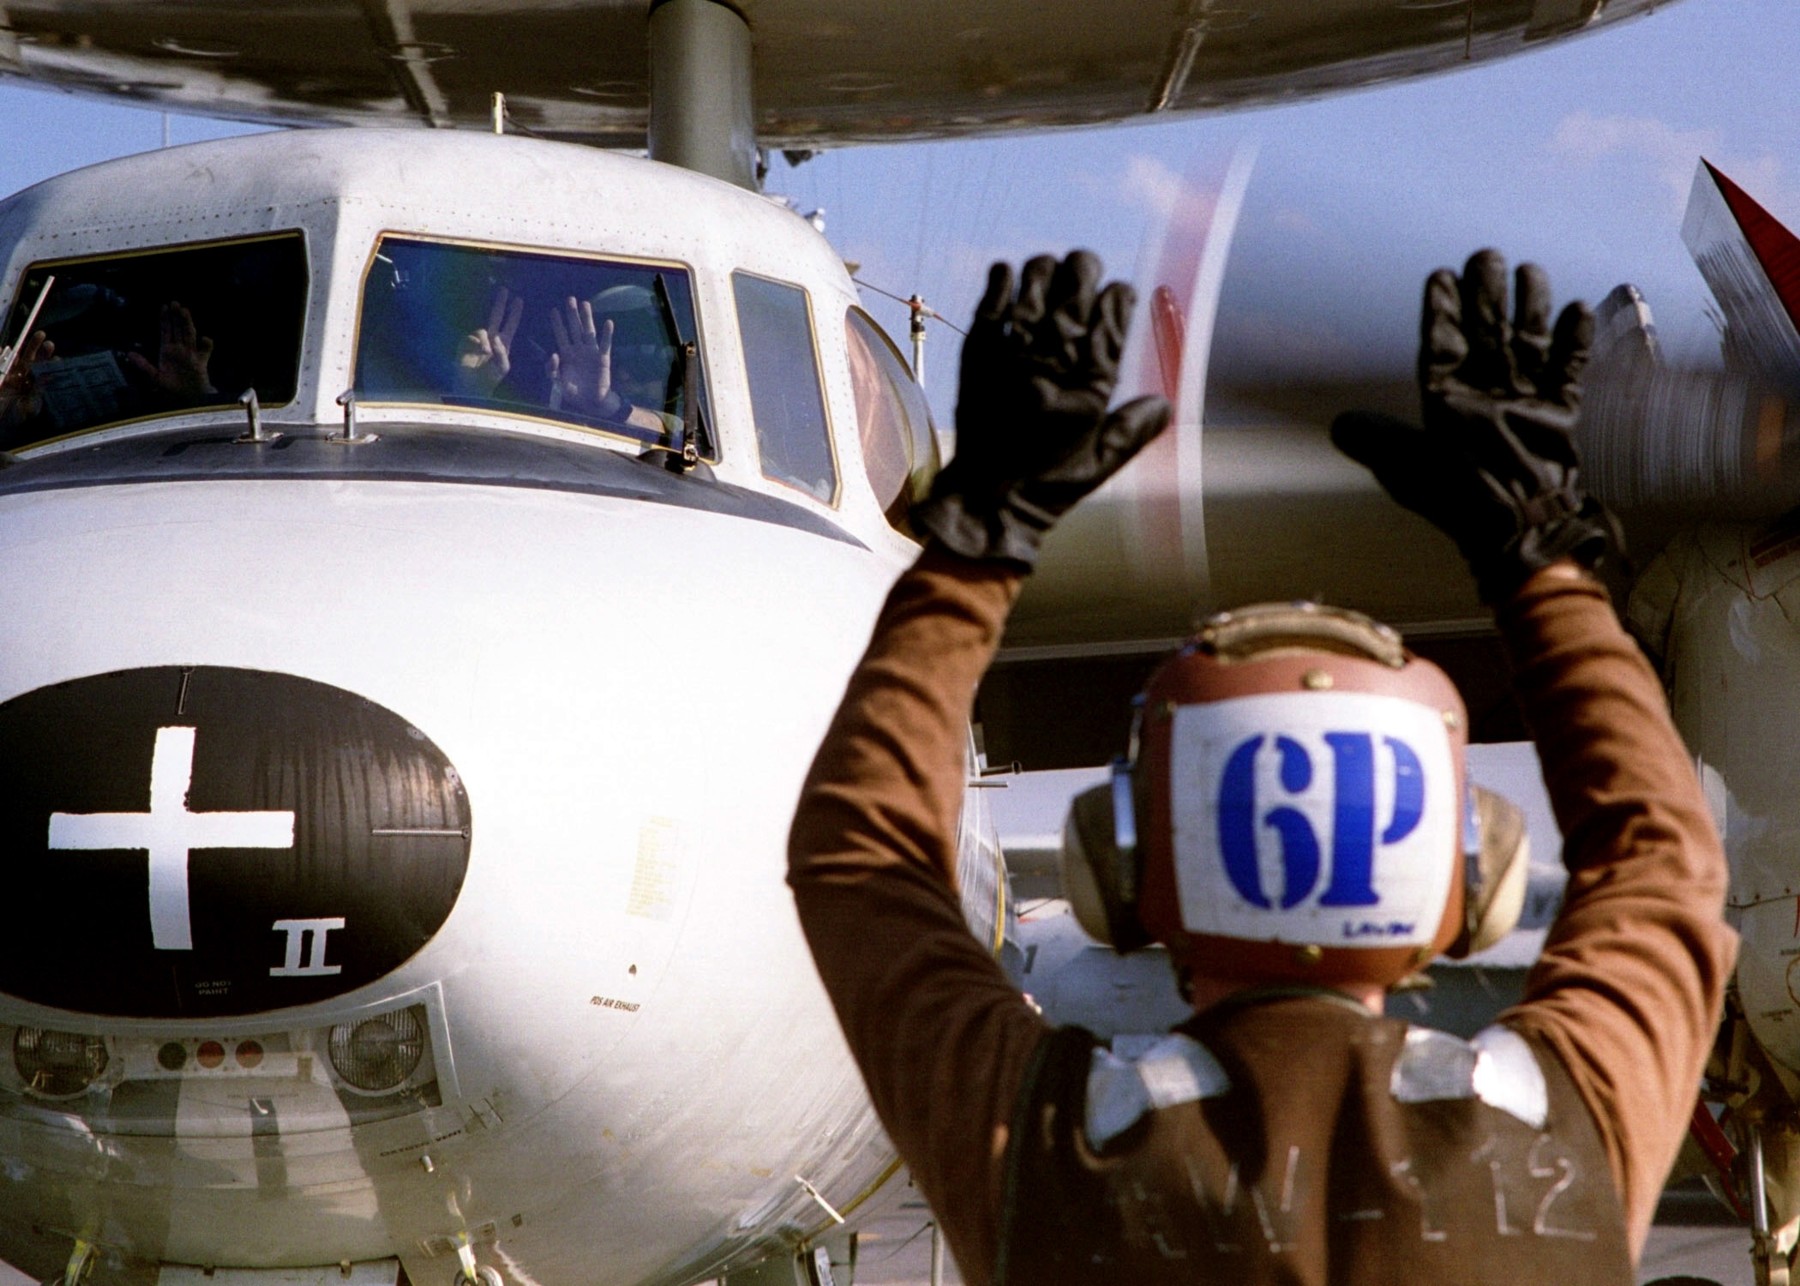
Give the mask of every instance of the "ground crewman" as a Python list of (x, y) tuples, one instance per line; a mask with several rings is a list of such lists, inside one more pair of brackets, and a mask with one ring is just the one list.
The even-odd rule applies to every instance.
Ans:
[(792, 831), (789, 880), (819, 969), (877, 1109), (972, 1283), (1198, 1282), (1630, 1282), (1716, 1026), (1736, 939), (1720, 921), (1726, 870), (1714, 828), (1657, 683), (1590, 572), (1607, 545), (1608, 519), (1581, 490), (1571, 437), (1593, 320), (1574, 304), (1552, 325), (1544, 274), (1523, 267), (1510, 317), (1505, 263), (1488, 251), (1428, 282), (1420, 363), (1424, 427), (1366, 414), (1340, 417), (1333, 437), (1392, 493), (1455, 538), (1497, 618), (1565, 843), (1568, 892), (1520, 1004), (1469, 1042), (1379, 1016), (1385, 988), (1479, 927), (1495, 884), (1463, 769), (1463, 710), (1447, 677), (1355, 614), (1294, 606), (1219, 617), (1150, 680), (1129, 766), (1075, 810), (1076, 892), (1088, 923), (1119, 944), (1164, 942), (1195, 1015), (1139, 1059), (1120, 1059), (1081, 1030), (1049, 1028), (964, 926), (953, 873), (970, 701), (1045, 530), (1164, 426), (1160, 398), (1107, 411), (1132, 297), (1087, 254), (1028, 262), (1019, 285), (997, 264), (963, 352), (956, 456), (914, 517), (927, 548), (894, 587), (806, 784)]

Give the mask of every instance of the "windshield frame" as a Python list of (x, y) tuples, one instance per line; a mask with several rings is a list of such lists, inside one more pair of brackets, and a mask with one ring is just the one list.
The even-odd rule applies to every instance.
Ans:
[[(530, 426), (583, 442), (598, 440), (644, 449), (655, 449), (647, 437), (618, 431), (573, 411), (559, 415), (520, 404), (503, 404), (482, 399), (425, 401), (383, 396), (365, 397), (358, 388), (369, 283), (388, 239), (502, 255), (510, 254), (661, 270), (682, 274), (686, 282), (699, 364), (696, 381), (702, 447), (698, 458), (712, 466), (719, 463), (722, 455), (714, 395), (708, 374), (706, 324), (699, 291), (700, 273), (693, 263), (681, 259), (435, 233), (418, 229), (389, 226), (376, 230), (357, 278), (348, 357), (349, 366), (347, 386), (356, 391), (358, 413), (373, 412), (382, 419), (395, 419), (397, 411), (433, 422), (479, 416)], [(680, 319), (671, 306), (671, 320), (679, 331)]]
[[(30, 283), (72, 267), (185, 252), (224, 249), (232, 246), (289, 241), (297, 243), (303, 284), (300, 294), (292, 369), (292, 394), (276, 402), (264, 401), (258, 389), (259, 406), (264, 410), (288, 409), (302, 400), (307, 381), (308, 343), (316, 285), (310, 238), (305, 227), (295, 226), (265, 231), (110, 249), (86, 254), (29, 260), (21, 267), (4, 315), (5, 330), (0, 330), (0, 343), (22, 344), (26, 335), (10, 336), (10, 327), (24, 320), (35, 300), (26, 296)], [(24, 455), (102, 434), (107, 435), (191, 417), (244, 416), (239, 396), (217, 389), (222, 401), (145, 412), (75, 428), (4, 449)], [(45, 324), (40, 317), (33, 330), (45, 330)]]
[[(764, 479), (833, 510), (840, 510), (845, 493), (846, 475), (838, 440), (838, 429), (824, 363), (824, 352), (813, 291), (808, 284), (750, 268), (734, 267), (730, 271), (734, 323), (747, 386), (750, 390), (753, 435), (757, 447), (758, 469)], [(751, 372), (754, 365), (742, 322), (737, 284), (738, 278), (746, 278), (795, 292), (800, 298), (804, 312), (811, 357), (812, 388), (818, 395), (826, 448), (832, 472), (832, 488), (829, 496), (820, 496), (798, 481), (770, 471), (765, 457), (762, 425), (756, 416), (755, 378)]]

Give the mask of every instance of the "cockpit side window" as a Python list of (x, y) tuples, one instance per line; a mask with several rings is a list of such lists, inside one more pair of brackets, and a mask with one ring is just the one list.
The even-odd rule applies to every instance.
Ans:
[(18, 347), (15, 371), (0, 390), (0, 448), (20, 448), (75, 432), (146, 417), (235, 405), (241, 393), (254, 387), (263, 406), (284, 405), (295, 396), (307, 302), (308, 276), (304, 239), (298, 231), (256, 238), (148, 250), (91, 258), (33, 263), (26, 273), (8, 319), (6, 339)]
[(868, 314), (853, 306), (846, 313), (846, 338), (862, 451), (869, 480), (892, 526), (907, 531), (906, 516), (913, 504), (923, 499), (940, 464), (928, 401), (893, 343)]
[(831, 441), (807, 296), (803, 288), (736, 271), (732, 279), (763, 473), (772, 479), (791, 485), (826, 503), (834, 503), (838, 488), (837, 468)]
[(714, 457), (690, 275), (685, 268), (385, 235), (379, 242), (364, 284), (355, 380), (357, 396), (365, 403), (458, 406), (574, 424), (645, 443), (667, 443), (682, 425), (688, 394), (686, 346), (693, 343), (697, 366), (693, 376), (702, 456)]

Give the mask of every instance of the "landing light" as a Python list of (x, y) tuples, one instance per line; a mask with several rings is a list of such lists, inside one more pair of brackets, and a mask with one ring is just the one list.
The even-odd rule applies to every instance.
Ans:
[(381, 1092), (397, 1088), (411, 1076), (421, 1061), (426, 1044), (420, 1007), (415, 1006), (352, 1023), (336, 1025), (329, 1032), (328, 1053), (332, 1066), (346, 1083), (364, 1092)]
[(108, 1055), (104, 1040), (97, 1036), (22, 1027), (15, 1032), (13, 1050), (15, 1067), (21, 1079), (31, 1092), (48, 1097), (68, 1097), (84, 1092), (106, 1070)]

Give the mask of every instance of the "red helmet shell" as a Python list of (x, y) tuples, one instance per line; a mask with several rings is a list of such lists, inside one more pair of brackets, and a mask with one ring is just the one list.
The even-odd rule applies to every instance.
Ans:
[(1213, 654), (1201, 637), (1161, 666), (1146, 687), (1139, 731), (1136, 775), (1144, 862), (1138, 913), (1146, 929), (1196, 974), (1234, 981), (1393, 984), (1440, 952), (1455, 938), (1463, 919), (1462, 847), (1466, 716), (1459, 694), (1441, 669), (1394, 646), (1390, 663), (1327, 646), (1280, 646), (1235, 660)]

